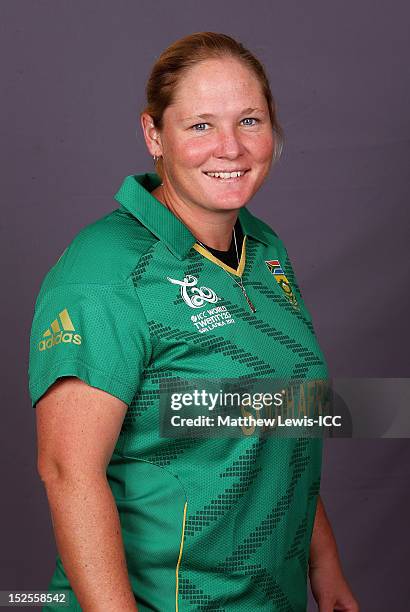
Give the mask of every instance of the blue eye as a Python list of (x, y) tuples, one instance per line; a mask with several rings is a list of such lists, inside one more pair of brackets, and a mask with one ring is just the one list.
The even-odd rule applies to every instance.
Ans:
[(196, 131), (206, 131), (203, 128), (203, 126), (209, 125), (206, 123), (199, 123), (192, 126), (192, 128)]
[(242, 120), (242, 122), (255, 122), (253, 123), (245, 123), (246, 126), (252, 126), (259, 122), (259, 119), (255, 118), (253, 118), (249, 117)]

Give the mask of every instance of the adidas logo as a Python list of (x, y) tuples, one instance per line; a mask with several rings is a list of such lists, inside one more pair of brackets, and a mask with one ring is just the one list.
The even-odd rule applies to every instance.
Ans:
[(39, 343), (38, 348), (41, 352), (63, 342), (80, 345), (82, 340), (81, 335), (74, 333), (75, 329), (70, 317), (67, 309), (62, 310), (57, 317), (51, 324), (50, 327), (43, 334), (43, 338)]

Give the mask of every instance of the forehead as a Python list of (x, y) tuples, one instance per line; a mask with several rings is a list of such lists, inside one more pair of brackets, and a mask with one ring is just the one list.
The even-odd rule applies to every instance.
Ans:
[(211, 112), (218, 109), (227, 111), (250, 106), (260, 106), (266, 103), (259, 80), (252, 70), (239, 61), (233, 58), (224, 58), (203, 61), (188, 69), (180, 78), (174, 93), (173, 104), (169, 108), (179, 115), (187, 112), (206, 111)]

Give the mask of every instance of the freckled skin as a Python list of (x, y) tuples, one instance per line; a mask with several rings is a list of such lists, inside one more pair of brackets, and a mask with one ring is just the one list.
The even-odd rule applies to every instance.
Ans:
[[(164, 172), (163, 180), (164, 186), (153, 191), (153, 195), (166, 202), (174, 212), (191, 227), (194, 219), (198, 223), (232, 225), (240, 208), (246, 205), (259, 188), (269, 173), (273, 157), (274, 139), (268, 106), (257, 78), (251, 70), (235, 58), (205, 60), (189, 69), (180, 79), (173, 104), (166, 108), (163, 117), (163, 126), (161, 130), (149, 126), (149, 115), (142, 119), (146, 142), (152, 154), (162, 155)], [(203, 171), (232, 170), (247, 169), (245, 176), (235, 181), (224, 182), (220, 179), (209, 178)], [(206, 113), (211, 114), (212, 118), (203, 119), (195, 116)], [(259, 110), (251, 112), (243, 110), (250, 108)], [(194, 128), (195, 123), (201, 126)]]

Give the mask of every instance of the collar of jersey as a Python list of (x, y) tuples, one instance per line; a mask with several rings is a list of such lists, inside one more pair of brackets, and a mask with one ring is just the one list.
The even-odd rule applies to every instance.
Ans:
[[(149, 231), (166, 244), (167, 248), (180, 260), (184, 259), (196, 242), (196, 238), (182, 222), (150, 193), (161, 184), (161, 178), (155, 173), (146, 173), (138, 175), (130, 175), (125, 178), (120, 188), (114, 197), (119, 203), (136, 217)], [(268, 235), (259, 224), (257, 219), (244, 207), (239, 212), (239, 219), (245, 236), (249, 235), (268, 245)]]

